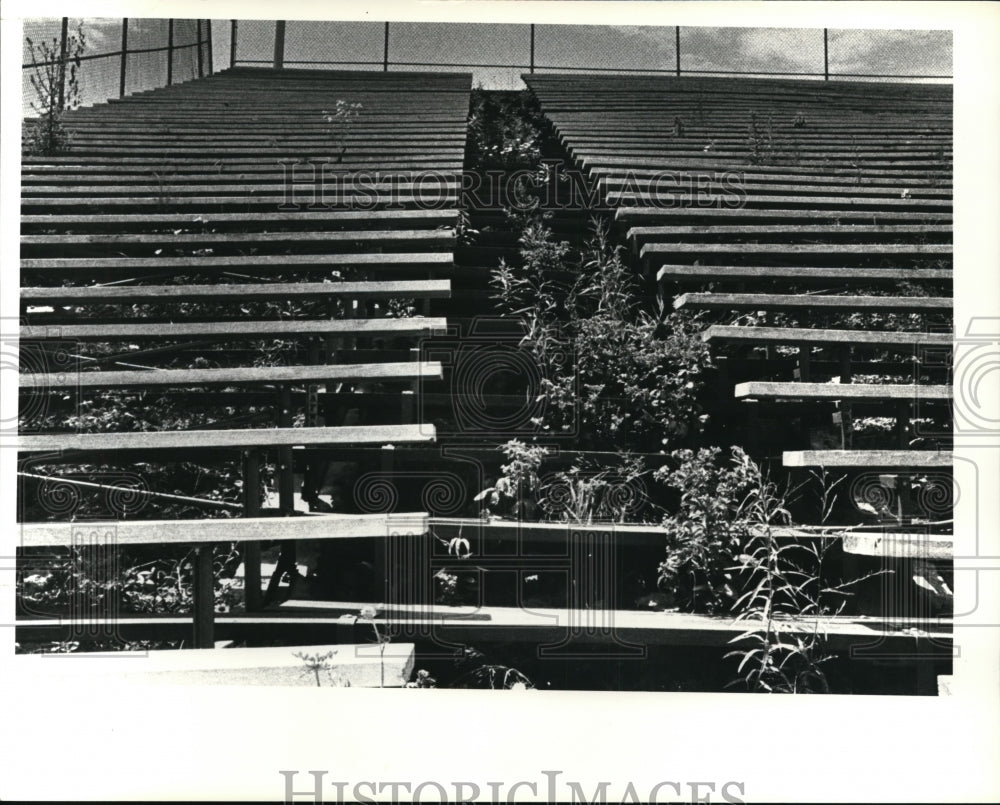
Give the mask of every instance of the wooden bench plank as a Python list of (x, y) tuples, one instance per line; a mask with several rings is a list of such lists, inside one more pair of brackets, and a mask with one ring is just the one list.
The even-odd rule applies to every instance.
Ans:
[(409, 196), (419, 195), (419, 191), (457, 192), (459, 179), (435, 173), (421, 181), (397, 181), (393, 178), (370, 177), (351, 180), (329, 177), (300, 177), (296, 180), (259, 183), (226, 181), (229, 177), (219, 177), (219, 182), (198, 184), (166, 180), (162, 188), (148, 178), (141, 183), (119, 184), (89, 183), (85, 184), (22, 184), (21, 192), (22, 204), (33, 203), (38, 200), (49, 197), (71, 198), (84, 197), (104, 200), (121, 196), (136, 197), (160, 197), (167, 204), (200, 196), (255, 198), (259, 195), (288, 190), (287, 200), (308, 202), (315, 196), (321, 204), (326, 196), (334, 199), (348, 192), (355, 193), (362, 189), (373, 194), (390, 190)]
[(160, 431), (147, 432), (19, 435), (14, 445), (22, 453), (65, 453), (77, 451), (113, 452), (117, 451), (142, 450), (264, 449), (274, 447), (317, 446), (345, 446), (429, 443), (437, 439), (433, 425), (415, 425), (388, 425), (325, 427), (234, 429), (224, 430)]
[(865, 311), (869, 310), (889, 312), (947, 312), (953, 309), (952, 299), (945, 297), (893, 297), (887, 296), (821, 295), (696, 293), (686, 293), (674, 299), (673, 304), (674, 309), (737, 310), (810, 311)]
[(784, 451), (783, 456), (783, 465), (787, 467), (812, 467), (861, 469), (880, 468), (904, 470), (919, 470), (952, 467), (952, 453), (947, 451), (891, 450), (880, 451), (862, 450), (812, 450), (808, 451)]
[(840, 240), (861, 237), (864, 241), (876, 236), (902, 239), (905, 235), (932, 236), (940, 239), (953, 234), (953, 227), (949, 225), (916, 224), (884, 225), (858, 224), (849, 223), (844, 225), (803, 223), (798, 225), (766, 225), (758, 224), (724, 225), (655, 226), (630, 228), (627, 237), (634, 245), (709, 236), (714, 238), (726, 236), (758, 239), (768, 235), (784, 235), (791, 239), (805, 239)]
[[(345, 382), (367, 380), (386, 382), (402, 382), (442, 378), (442, 365), (437, 362), (391, 363), (222, 368), (218, 369), (158, 369), (146, 371), (88, 371), (73, 373), (22, 375), (22, 390), (42, 391), (50, 389), (182, 386), (213, 385), (301, 384), (341, 381)], [(31, 381), (23, 386), (25, 380)]]
[(697, 243), (667, 244), (656, 243), (643, 245), (639, 257), (652, 261), (674, 254), (686, 254), (705, 255), (724, 254), (757, 255), (766, 254), (787, 257), (807, 256), (820, 254), (844, 257), (848, 255), (900, 257), (935, 257), (952, 255), (952, 244), (843, 244), (735, 243), (729, 244), (707, 243)]
[(952, 387), (944, 385), (911, 384), (816, 383), (751, 381), (736, 384), (733, 395), (737, 398), (778, 400), (853, 401), (952, 401)]
[(870, 533), (848, 532), (843, 534), (842, 543), (844, 553), (874, 557), (916, 559), (924, 559), (932, 561), (948, 561), (953, 559), (954, 555), (953, 537), (949, 535), (883, 533)]
[[(584, 630), (565, 608), (526, 611), (518, 608), (483, 607), (479, 608), (414, 605), (408, 613), (403, 605), (382, 611), (376, 621), (397, 626), (401, 621), (415, 633), (431, 630), (443, 639), (475, 646), (483, 640), (502, 640), (557, 644), (576, 634), (581, 642), (620, 645), (622, 639), (642, 645), (707, 646), (731, 649), (731, 641), (747, 630), (747, 622), (734, 622), (732, 618), (671, 612), (647, 612), (628, 610), (609, 610), (604, 614), (615, 629)], [(824, 618), (823, 623), (827, 647), (834, 651), (847, 651), (852, 646), (875, 648), (881, 653), (895, 651), (908, 656), (921, 651), (947, 657), (952, 640), (952, 624), (946, 620), (904, 622), (895, 618), (890, 625), (878, 619)], [(366, 602), (331, 602), (325, 607), (293, 614), (216, 615), (215, 630), (217, 639), (261, 641), (276, 640), (320, 641), (345, 624), (341, 614), (355, 615)], [(119, 617), (114, 623), (115, 634), (127, 640), (189, 640), (192, 623), (188, 617)], [(15, 638), (20, 642), (67, 640), (84, 628), (97, 635), (108, 626), (106, 619), (93, 621), (77, 618), (17, 619)], [(807, 618), (798, 624), (781, 624), (783, 631), (812, 632), (816, 625)], [(370, 623), (362, 623), (366, 630), (371, 633)], [(904, 629), (909, 624), (920, 631)]]
[[(405, 166), (415, 169), (450, 171), (462, 169), (463, 160), (460, 153), (453, 157), (442, 154), (355, 154), (347, 153), (337, 165), (340, 170), (358, 169), (371, 169), (398, 170)], [(51, 166), (50, 170), (63, 170), (80, 165), (89, 166), (142, 166), (147, 169), (168, 173), (175, 169), (177, 160), (159, 156), (76, 156), (71, 151), (57, 156), (36, 156), (22, 155), (22, 164), (30, 169), (37, 169), (41, 166)], [(212, 170), (223, 159), (227, 170), (234, 171), (263, 164), (274, 166), (277, 157), (298, 163), (303, 155), (294, 152), (285, 154), (240, 155), (226, 159), (227, 153), (216, 156), (184, 156), (182, 161), (188, 170)], [(320, 158), (329, 156), (329, 148), (326, 153), (318, 152), (313, 156)]]
[(239, 207), (244, 208), (309, 206), (332, 207), (372, 207), (378, 205), (407, 205), (427, 208), (458, 205), (458, 189), (443, 187), (438, 191), (431, 191), (421, 194), (400, 194), (373, 190), (369, 193), (339, 193), (329, 187), (325, 194), (306, 189), (289, 195), (277, 195), (187, 196), (164, 197), (159, 195), (122, 197), (66, 196), (51, 198), (26, 197), (21, 199), (21, 210), (52, 208), (68, 209), (125, 207), (132, 208), (151, 208), (159, 211), (164, 208), (191, 208), (194, 212), (202, 208), (214, 212), (223, 207)]
[(293, 283), (258, 283), (213, 285), (143, 285), (121, 286), (45, 287), (21, 287), (20, 294), (22, 304), (47, 305), (74, 305), (100, 303), (147, 302), (163, 303), (187, 301), (250, 301), (266, 299), (316, 299), (336, 296), (353, 299), (380, 299), (398, 297), (410, 297), (424, 299), (445, 299), (451, 296), (451, 280), (417, 280), (411, 281)]
[(899, 209), (951, 211), (952, 199), (866, 197), (855, 195), (830, 196), (739, 194), (735, 192), (721, 193), (710, 196), (704, 193), (691, 192), (675, 193), (623, 193), (611, 192), (606, 195), (608, 204), (621, 206), (634, 205), (665, 209), (686, 205), (702, 209), (706, 209), (706, 199), (714, 200), (718, 207), (748, 209), (765, 208), (778, 209), (817, 208), (889, 211)]
[(317, 516), (240, 518), (185, 520), (117, 520), (109, 522), (53, 522), (23, 523), (18, 526), (19, 548), (41, 548), (91, 544), (108, 544), (115, 547), (145, 544), (175, 544), (373, 538), (385, 538), (393, 534), (422, 535), (428, 532), (428, 515), (424, 512), (378, 514), (328, 514)]
[(237, 327), (231, 322), (206, 322), (127, 324), (81, 324), (33, 327), (24, 325), (20, 330), (21, 341), (84, 341), (147, 340), (208, 337), (223, 341), (232, 341), (282, 336), (296, 337), (337, 335), (354, 336), (427, 335), (444, 332), (447, 327), (447, 319), (414, 317), (402, 319), (283, 320), (279, 321), (239, 321)]
[(113, 214), (59, 214), (21, 215), (22, 232), (27, 227), (51, 228), (61, 226), (73, 228), (114, 227), (114, 232), (138, 227), (153, 228), (160, 226), (176, 228), (198, 225), (206, 227), (235, 226), (241, 229), (251, 223), (265, 226), (282, 225), (321, 226), (326, 231), (360, 225), (378, 225), (382, 228), (395, 227), (405, 224), (409, 226), (453, 226), (458, 216), (457, 209), (400, 210), (314, 210), (231, 213), (206, 213), (200, 216), (204, 221), (195, 222), (185, 213)]
[(199, 271), (228, 271), (236, 269), (273, 270), (289, 270), (351, 266), (370, 268), (387, 267), (395, 269), (406, 268), (433, 270), (453, 266), (454, 258), (450, 253), (428, 252), (421, 253), (330, 254), (312, 255), (193, 256), (127, 257), (92, 258), (83, 257), (63, 258), (27, 258), (20, 261), (22, 271), (50, 272), (87, 271), (139, 272), (152, 269)]
[(625, 206), (615, 210), (615, 222), (626, 227), (666, 225), (670, 222), (697, 221), (708, 227), (731, 222), (745, 224), (758, 223), (764, 225), (785, 221), (795, 224), (808, 223), (860, 223), (876, 225), (905, 225), (909, 223), (950, 223), (953, 218), (951, 211), (913, 210), (879, 210), (815, 209), (804, 207), (777, 209), (756, 208), (700, 209), (696, 206), (690, 207), (645, 207)]
[(705, 282), (728, 281), (738, 282), (753, 281), (788, 281), (798, 283), (811, 283), (857, 285), (896, 283), (900, 281), (915, 282), (951, 282), (953, 278), (953, 269), (853, 268), (763, 266), (709, 266), (665, 265), (658, 268), (657, 282)]
[(750, 327), (726, 325), (712, 325), (702, 332), (701, 338), (708, 343), (727, 342), (736, 343), (798, 345), (796, 344), (867, 346), (889, 349), (899, 348), (908, 351), (924, 346), (951, 346), (955, 337), (949, 333), (937, 333), (890, 331), (871, 331), (828, 329), (761, 327)]
[(105, 248), (124, 245), (141, 246), (174, 246), (179, 245), (217, 248), (221, 246), (250, 244), (267, 246), (291, 244), (316, 243), (332, 249), (344, 244), (370, 247), (383, 244), (397, 247), (401, 244), (438, 245), (442, 247), (453, 245), (456, 237), (451, 229), (407, 230), (344, 231), (319, 232), (305, 231), (283, 232), (229, 232), (167, 234), (161, 233), (125, 234), (21, 235), (22, 250), (27, 247), (99, 246)]

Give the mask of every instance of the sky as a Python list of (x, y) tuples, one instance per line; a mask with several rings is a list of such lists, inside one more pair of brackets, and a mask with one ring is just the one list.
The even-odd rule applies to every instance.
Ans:
[[(475, 82), (492, 89), (522, 89), (521, 73), (527, 71), (530, 57), (530, 26), (522, 24), (417, 23), (393, 22), (390, 27), (390, 62), (481, 63), (510, 66), (465, 68), (394, 65), (392, 69), (447, 69), (472, 70)], [(817, 74), (823, 71), (823, 29), (681, 27), (681, 71), (718, 70), (738, 72), (769, 71)], [(547, 24), (535, 26), (535, 69), (673, 70), (677, 59), (673, 27)], [(830, 73), (946, 75), (952, 74), (952, 37), (949, 31), (829, 30)], [(286, 67), (309, 61), (347, 61), (357, 63), (339, 69), (381, 69), (384, 30), (382, 22), (288, 21), (286, 31)], [(119, 95), (120, 63), (118, 56), (84, 62), (81, 72), (82, 101), (86, 105)], [(238, 24), (237, 62), (269, 63), (273, 55), (274, 22), (246, 19)], [(166, 83), (166, 57), (162, 54), (130, 55), (126, 73), (126, 93)], [(87, 18), (70, 20), (71, 29), (81, 22), (87, 37), (87, 54), (118, 51), (121, 45), (121, 19)], [(129, 19), (129, 48), (166, 45), (166, 20)], [(229, 65), (231, 21), (215, 19), (212, 26), (214, 67), (221, 70)], [(175, 82), (196, 77), (196, 50), (178, 51), (174, 67)], [(59, 20), (26, 20), (25, 33), (37, 40), (59, 36)], [(177, 22), (175, 44), (194, 40), (194, 22), (187, 20)], [(23, 63), (32, 61), (25, 45)], [(32, 114), (26, 102), (23, 113)]]

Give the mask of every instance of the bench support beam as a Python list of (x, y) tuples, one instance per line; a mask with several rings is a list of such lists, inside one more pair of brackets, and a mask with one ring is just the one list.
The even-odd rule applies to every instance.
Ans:
[(194, 554), (193, 607), (194, 612), (193, 633), (193, 648), (214, 648), (214, 594), (213, 547), (210, 543), (196, 547)]
[[(245, 601), (244, 605), (247, 612), (259, 611), (262, 607), (261, 574), (261, 542), (254, 541), (245, 543), (243, 548)], [(245, 517), (259, 517), (261, 508), (260, 489), (260, 453), (254, 449), (244, 454), (243, 491)]]

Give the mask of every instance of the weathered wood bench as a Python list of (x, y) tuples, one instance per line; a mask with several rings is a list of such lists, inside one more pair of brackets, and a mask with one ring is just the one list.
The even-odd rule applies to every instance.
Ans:
[(361, 227), (366, 231), (390, 230), (400, 226), (452, 227), (457, 223), (458, 213), (455, 209), (407, 210), (305, 210), (285, 211), (230, 213), (213, 212), (198, 216), (203, 220), (195, 222), (188, 213), (112, 214), (59, 214), (21, 215), (22, 231), (40, 228), (105, 229), (114, 233), (160, 226), (172, 229), (197, 226), (243, 230), (246, 226), (265, 227), (277, 226), (303, 228), (316, 226), (318, 231), (331, 231)]
[(711, 325), (702, 332), (701, 339), (709, 343), (740, 343), (758, 345), (836, 345), (854, 347), (872, 347), (894, 351), (911, 352), (925, 346), (937, 349), (953, 344), (954, 338), (950, 333), (935, 333), (896, 331), (877, 331), (768, 327), (749, 327), (729, 325)]
[(451, 297), (451, 284), (449, 280), (416, 280), (410, 281), (292, 283), (281, 282), (185, 285), (156, 285), (52, 287), (22, 287), (20, 291), (21, 305), (60, 305), (73, 306), (93, 304), (147, 302), (165, 303), (189, 301), (220, 302), (237, 302), (263, 300), (302, 300), (338, 297), (361, 300), (406, 297), (425, 299), (445, 299)]
[(339, 267), (356, 267), (371, 270), (396, 271), (407, 270), (432, 272), (453, 267), (454, 259), (450, 253), (415, 253), (219, 256), (100, 258), (77, 257), (73, 258), (21, 259), (22, 272), (61, 276), (84, 273), (89, 277), (95, 274), (131, 275), (152, 270), (162, 270), (212, 273), (245, 270), (280, 272), (304, 270), (327, 270)]
[(673, 255), (695, 255), (700, 257), (735, 254), (742, 255), (769, 255), (791, 259), (807, 259), (826, 254), (835, 259), (843, 260), (862, 257), (871, 258), (885, 257), (890, 259), (951, 257), (953, 247), (949, 244), (798, 244), (776, 243), (769, 244), (751, 243), (720, 244), (716, 243), (677, 243), (673, 244), (651, 243), (643, 246), (640, 253), (641, 258), (657, 265)]
[(33, 391), (51, 389), (183, 386), (222, 385), (273, 385), (277, 384), (298, 385), (313, 383), (358, 381), (405, 382), (442, 378), (442, 365), (437, 362), (406, 362), (396, 363), (279, 366), (275, 367), (249, 367), (210, 369), (157, 369), (145, 371), (85, 371), (76, 373), (34, 374), (26, 376)]
[(783, 464), (787, 467), (809, 467), (867, 469), (877, 468), (894, 469), (901, 471), (952, 468), (952, 453), (944, 451), (899, 450), (811, 450), (809, 451), (784, 451), (783, 456)]
[(855, 285), (894, 285), (901, 281), (914, 283), (931, 282), (950, 283), (953, 278), (953, 269), (834, 268), (824, 267), (770, 266), (713, 266), (663, 265), (657, 272), (657, 283), (758, 282), (793, 282), (797, 284), (813, 284), (850, 286)]
[(286, 427), (213, 430), (116, 432), (110, 433), (58, 433), (34, 435), (19, 435), (11, 444), (21, 453), (53, 453), (71, 461), (73, 452), (98, 452), (183, 450), (261, 450), (277, 447), (322, 447), (426, 443), (436, 441), (435, 426), (422, 424), (324, 427)]
[[(383, 541), (391, 538), (419, 538), (428, 533), (428, 518), (425, 512), (396, 514), (356, 515), (332, 515), (277, 518), (246, 517), (235, 519), (186, 520), (35, 523), (21, 523), (19, 549), (89, 547), (112, 550), (131, 545), (169, 544), (191, 545), (195, 548), (192, 616), (187, 621), (187, 631), (195, 648), (211, 648), (215, 639), (213, 547), (217, 543), (238, 543), (243, 547), (246, 566), (247, 601), (259, 599), (261, 583), (259, 561), (260, 542), (267, 541), (329, 540), (362, 538)], [(387, 572), (385, 550), (375, 550), (377, 578), (383, 578)], [(102, 625), (120, 637), (120, 622)], [(58, 627), (60, 619), (48, 624)]]
[(753, 381), (740, 383), (735, 386), (734, 393), (735, 398), (782, 401), (792, 400), (815, 401), (882, 402), (951, 402), (953, 395), (952, 386), (917, 384), (810, 383), (806, 382), (767, 382)]
[(440, 318), (404, 318), (304, 320), (242, 321), (235, 327), (229, 322), (92, 324), (72, 324), (53, 326), (24, 326), (19, 329), (22, 341), (80, 341), (155, 340), (207, 338), (222, 342), (249, 340), (270, 337), (348, 336), (353, 337), (378, 336), (418, 336), (446, 332), (447, 320)]
[(673, 304), (674, 309), (689, 308), (707, 310), (767, 310), (791, 312), (855, 311), (916, 312), (950, 312), (953, 306), (952, 299), (947, 297), (902, 297), (884, 296), (784, 294), (686, 293), (674, 299)]

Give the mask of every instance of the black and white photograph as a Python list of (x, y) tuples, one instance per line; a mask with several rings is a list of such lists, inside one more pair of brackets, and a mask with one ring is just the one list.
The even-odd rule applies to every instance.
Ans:
[[(988, 4), (526, 2), (248, 5), (201, 3), (74, 8), (20, 4), (4, 17), (2, 423), (4, 687), (16, 713), (2, 750), (25, 752), (25, 740), (66, 742), (79, 788), (44, 778), (40, 758), (12, 765), (3, 798), (253, 799), (290, 802), (991, 801), (1000, 791), (991, 760), (997, 737), (997, 483), (1000, 458), (1000, 251), (996, 234), (998, 94), (994, 47), (1000, 19)], [(144, 779), (177, 751), (190, 760), (190, 779)], [(825, 755), (838, 780), (808, 787), (808, 758)], [(117, 764), (115, 746), (142, 758)]]

